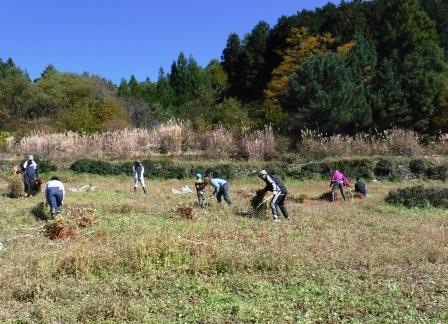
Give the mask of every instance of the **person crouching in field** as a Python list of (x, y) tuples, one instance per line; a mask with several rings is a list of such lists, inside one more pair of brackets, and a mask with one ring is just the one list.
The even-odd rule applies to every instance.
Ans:
[(363, 181), (359, 178), (356, 179), (355, 188), (355, 192), (358, 193), (362, 194), (365, 197), (369, 196), (368, 195), (368, 191), (366, 187), (365, 182)]
[(207, 184), (211, 184), (213, 188), (212, 196), (213, 195), (214, 195), (219, 203), (221, 203), (222, 199), (223, 196), (229, 207), (232, 203), (229, 193), (229, 186), (227, 181), (223, 179), (215, 178), (211, 178), (211, 174), (210, 176), (205, 178), (205, 183)]
[(270, 205), (274, 221), (279, 221), (278, 210), (278, 206), (286, 220), (289, 216), (288, 211), (285, 205), (285, 201), (287, 196), (287, 189), (281, 180), (277, 176), (268, 174), (268, 172), (264, 170), (260, 171), (258, 176), (267, 184), (263, 190), (266, 192), (270, 190), (273, 194), (273, 198), (271, 200)]
[(338, 188), (340, 190), (343, 200), (345, 201), (346, 199), (344, 191), (344, 186), (348, 186), (350, 182), (350, 181), (344, 174), (337, 170), (335, 170), (332, 175), (331, 178), (330, 183), (332, 198), (332, 202), (336, 201), (335, 200), (335, 194)]
[(38, 166), (36, 162), (34, 160), (32, 155), (28, 155), (27, 160), (21, 165), (22, 173), (23, 171), (24, 183), (26, 197), (32, 197), (32, 190), (33, 184), (38, 177)]
[(205, 189), (205, 183), (203, 179), (202, 180), (202, 175), (201, 173), (197, 173), (196, 176), (195, 186), (198, 198), (199, 206), (204, 209), (206, 200), (204, 191)]
[(47, 203), (50, 207), (50, 213), (53, 218), (59, 213), (65, 197), (65, 189), (63, 184), (57, 176), (53, 176), (50, 180), (45, 187), (45, 198)]
[(135, 162), (132, 169), (133, 173), (134, 185), (134, 192), (137, 192), (138, 185), (139, 181), (145, 194), (147, 194), (147, 192), (144, 181), (144, 167), (141, 163), (140, 161), (135, 161)]

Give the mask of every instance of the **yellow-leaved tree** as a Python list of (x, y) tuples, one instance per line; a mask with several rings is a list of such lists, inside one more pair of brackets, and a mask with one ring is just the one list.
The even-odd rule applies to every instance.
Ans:
[(287, 47), (280, 53), (282, 58), (280, 64), (273, 71), (271, 81), (268, 83), (267, 88), (264, 92), (265, 98), (265, 115), (268, 121), (276, 125), (281, 125), (285, 123), (287, 118), (286, 114), (282, 109), (280, 103), (280, 99), (288, 94), (289, 79), (291, 75), (306, 59), (310, 55), (320, 53), (324, 53), (335, 50), (340, 54), (347, 54), (355, 45), (354, 41), (336, 47), (337, 41), (331, 34), (327, 33), (319, 35), (310, 35), (308, 28), (301, 28), (292, 28), (289, 36), (287, 39)]

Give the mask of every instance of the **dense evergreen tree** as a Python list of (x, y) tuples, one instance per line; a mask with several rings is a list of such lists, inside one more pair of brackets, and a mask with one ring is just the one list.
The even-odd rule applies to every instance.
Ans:
[(224, 69), (228, 76), (229, 85), (228, 92), (229, 96), (238, 96), (240, 91), (241, 85), (240, 70), (241, 72), (241, 64), (242, 47), (240, 39), (238, 35), (234, 33), (231, 33), (227, 41), (227, 44), (222, 54), (222, 64)]

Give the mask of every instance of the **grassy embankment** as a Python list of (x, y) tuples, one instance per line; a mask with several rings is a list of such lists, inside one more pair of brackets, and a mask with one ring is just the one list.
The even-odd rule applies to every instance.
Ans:
[[(405, 186), (409, 183), (369, 183), (371, 197), (367, 199), (333, 203), (309, 200), (302, 204), (288, 201), (292, 219), (288, 222), (274, 223), (268, 218), (249, 218), (238, 214), (249, 209), (248, 199), (236, 193), (241, 189), (249, 192), (263, 185), (256, 177), (231, 182), (231, 190), (234, 206), (230, 208), (213, 203), (206, 209), (197, 211), (196, 220), (184, 219), (177, 212), (178, 206), (196, 206), (196, 195), (173, 195), (170, 188), (192, 183), (185, 180), (148, 181), (150, 195), (134, 194), (129, 177), (105, 177), (59, 172), (69, 189), (90, 183), (98, 187), (97, 191), (88, 193), (68, 193), (66, 207), (95, 207), (97, 224), (80, 231), (80, 236), (74, 239), (51, 241), (38, 232), (44, 222), (35, 219), (29, 211), (43, 199), (42, 195), (29, 199), (12, 199), (0, 196), (0, 238), (7, 247), (0, 252), (0, 320), (84, 322), (92, 321), (177, 322), (219, 322), (223, 321), (294, 322), (384, 321), (411, 322), (421, 321), (448, 322), (448, 216), (446, 211), (437, 209), (407, 209), (385, 205), (384, 198), (389, 190)], [(316, 197), (329, 188), (326, 182), (300, 182), (286, 181), (291, 193), (305, 193), (311, 197)], [(6, 192), (6, 183), (0, 179), (0, 192)]]

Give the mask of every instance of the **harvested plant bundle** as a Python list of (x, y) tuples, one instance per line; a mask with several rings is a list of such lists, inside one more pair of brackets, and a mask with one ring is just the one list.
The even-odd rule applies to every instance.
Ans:
[(25, 195), (23, 178), (21, 174), (14, 174), (8, 177), (8, 196), (12, 198), (17, 198), (22, 197)]

